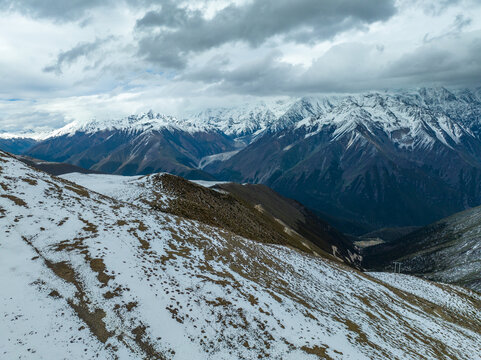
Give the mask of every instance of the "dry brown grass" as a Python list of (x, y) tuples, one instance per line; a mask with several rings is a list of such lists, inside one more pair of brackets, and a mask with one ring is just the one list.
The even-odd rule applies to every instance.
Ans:
[(326, 351), (329, 348), (325, 345), (323, 345), (319, 346), (315, 345), (311, 347), (306, 346), (300, 347), (302, 348), (300, 349), (309, 354), (314, 355), (320, 358), (321, 359), (329, 360), (333, 360), (333, 358), (328, 355)]
[(29, 185), (36, 186), (38, 184), (37, 180), (31, 178), (23, 177), (22, 176), (21, 180), (29, 184)]
[(169, 213), (184, 218), (195, 220), (205, 224), (225, 229), (243, 237), (263, 243), (271, 244), (286, 245), (311, 254), (315, 252), (331, 259), (331, 256), (295, 232), (286, 231), (286, 227), (269, 214), (260, 212), (250, 203), (235, 195), (227, 193), (221, 193), (195, 184), (177, 176), (169, 175), (160, 175), (153, 178), (154, 186), (162, 187), (162, 192), (173, 195), (174, 199), (170, 200), (167, 205), (158, 199), (148, 203), (153, 209)]
[(73, 186), (67, 185), (65, 185), (65, 189), (69, 190), (73, 192), (74, 192), (80, 196), (88, 198), (90, 198), (90, 194), (89, 193), (85, 188)]
[(104, 263), (102, 259), (98, 258), (96, 258), (90, 260), (90, 267), (93, 271), (97, 273), (97, 279), (105, 286), (107, 285), (109, 281), (114, 278), (111, 276), (106, 274), (105, 271), (106, 268)]
[(13, 195), (7, 194), (2, 194), (0, 197), (6, 198), (14, 202), (16, 205), (21, 206), (27, 208), (29, 208), (28, 207), (27, 203), (23, 200)]

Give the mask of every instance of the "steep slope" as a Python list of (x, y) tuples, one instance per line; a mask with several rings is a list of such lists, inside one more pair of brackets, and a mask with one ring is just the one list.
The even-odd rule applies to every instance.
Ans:
[(424, 277), (433, 280), (456, 284), (468, 287), (481, 292), (481, 206), (451, 216), (416, 231), (392, 242), (372, 247), (365, 250), (364, 266), (369, 268), (384, 269), (392, 268), (392, 261), (401, 262), (402, 272)]
[(323, 250), (340, 258), (348, 264), (359, 266), (361, 258), (358, 255), (358, 251), (352, 244), (350, 240), (297, 201), (283, 197), (266, 186), (260, 185), (229, 183), (220, 183), (215, 185), (214, 189), (218, 189), (226, 191), (252, 204), (271, 216), (288, 229), (295, 232), (316, 245)]
[(356, 219), (367, 226), (364, 231), (381, 227), (424, 225), (455, 212), (481, 203), (481, 141), (479, 135), (481, 102), (473, 93), (468, 103), (466, 92), (456, 94), (442, 89), (438, 91), (424, 89), (407, 93), (374, 93), (337, 98), (318, 115), (305, 118), (279, 131), (273, 130), (227, 160), (207, 165), (204, 169), (221, 179), (242, 182), (263, 183), (284, 195), (298, 200), (307, 206), (332, 217), (329, 222), (346, 229), (345, 220)]
[(301, 204), (289, 201), (264, 186), (243, 186), (235, 184), (218, 184), (213, 190), (170, 174), (158, 174), (147, 176), (128, 177), (108, 175), (86, 175), (74, 173), (61, 176), (63, 178), (108, 196), (153, 210), (160, 211), (199, 221), (205, 224), (222, 228), (249, 239), (270, 244), (286, 245), (314, 255), (319, 254), (341, 260), (354, 267), (360, 268), (360, 258), (357, 251), (349, 240), (303, 208)]
[(401, 283), (391, 278), (379, 280), (333, 262), (319, 257), (306, 255), (279, 245), (267, 245), (247, 240), (226, 231), (170, 215), (150, 211), (91, 192), (80, 186), (36, 171), (0, 151), (0, 226), (4, 232), (0, 242), (0, 334), (0, 349), (4, 358), (96, 358), (216, 359), (237, 358), (313, 359), (318, 358), (349, 359), (423, 358), (479, 359), (481, 338), (480, 295), (460, 288), (432, 284), (419, 279), (402, 277), (407, 288), (399, 289)]

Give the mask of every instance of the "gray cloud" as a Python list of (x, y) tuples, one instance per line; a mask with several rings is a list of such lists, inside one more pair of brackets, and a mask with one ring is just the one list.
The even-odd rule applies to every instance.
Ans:
[(74, 47), (70, 50), (59, 53), (57, 57), (56, 62), (52, 65), (47, 66), (42, 70), (45, 72), (54, 72), (58, 75), (62, 73), (62, 68), (72, 64), (82, 57), (86, 57), (90, 55), (102, 47), (106, 43), (112, 40), (113, 38), (112, 36), (104, 39), (97, 39), (92, 42), (85, 42), (79, 43)]
[(28, 109), (29, 103), (28, 101), (21, 101), (12, 109), (4, 107), (0, 99), (0, 109), (2, 109), (2, 114), (0, 118), (0, 122), (2, 125), (0, 129), (0, 133), (5, 132), (32, 131), (52, 128), (57, 128), (63, 126), (66, 122), (64, 117), (60, 114), (54, 114), (44, 111), (37, 111)]
[(478, 86), (481, 81), (481, 31), (477, 31), (463, 34), (455, 34), (440, 38), (425, 45), (420, 47), (413, 51), (404, 55), (392, 64), (387, 70), (385, 74), (390, 76), (394, 79), (402, 79), (403, 83), (448, 85), (455, 86)]
[(472, 19), (462, 14), (458, 14), (455, 18), (449, 29), (443, 34), (439, 36), (431, 37), (430, 34), (425, 34), (423, 41), (425, 43), (429, 43), (429, 42), (441, 40), (443, 38), (455, 36), (463, 31), (467, 27), (472, 24)]
[(167, 67), (180, 68), (185, 67), (189, 54), (202, 52), (232, 42), (243, 41), (255, 48), (278, 34), (290, 40), (304, 43), (330, 38), (343, 31), (354, 28), (360, 28), (372, 22), (386, 20), (396, 13), (394, 0), (365, 0), (361, 2), (356, 0), (300, 0), (296, 1), (286, 0), (254, 0), (246, 4), (239, 6), (231, 5), (216, 13), (212, 19), (205, 19), (201, 12), (180, 8), (171, 1), (162, 2), (161, 11), (150, 11), (137, 21), (137, 30), (145, 33), (139, 44), (139, 53), (151, 61)]
[(382, 81), (378, 78), (382, 61), (380, 58), (384, 51), (383, 45), (367, 45), (356, 43), (348, 43), (335, 46), (317, 60), (308, 68), (298, 65), (293, 65), (281, 61), (282, 53), (278, 51), (273, 51), (261, 58), (245, 62), (236, 68), (225, 67), (219, 62), (215, 62), (194, 71), (186, 72), (178, 80), (215, 84), (209, 89), (220, 94), (245, 94), (262, 96), (269, 95), (304, 95), (308, 93), (359, 91), (380, 86)]
[(382, 44), (344, 43), (333, 47), (308, 68), (285, 63), (280, 60), (280, 53), (273, 51), (268, 56), (244, 64), (231, 70), (219, 63), (185, 73), (180, 80), (215, 84), (211, 89), (223, 94), (286, 95), (303, 95), (309, 93), (336, 92), (353, 92), (380, 89), (398, 88), (418, 86), (479, 86), (481, 79), (481, 31), (440, 37), (422, 45), (413, 51), (391, 59)]
[[(1, 99), (28, 99), (32, 101), (0, 101), (0, 129), (25, 128), (36, 122), (48, 127), (57, 127), (64, 119), (118, 116), (157, 107), (160, 111), (183, 110), (188, 102), (199, 108), (211, 103), (222, 105), (239, 99), (283, 95), (302, 96), (310, 93), (359, 91), (424, 86), (479, 86), (481, 79), (481, 0), (243, 0), (241, 5), (229, 5), (221, 10), (213, 11), (233, 0), (38, 0), (0, 0), (0, 11), (5, 21), (1, 23), (0, 43), (8, 49), (0, 56)], [(62, 49), (65, 43), (78, 45)], [(91, 34), (99, 37), (94, 42)], [(51, 76), (63, 72), (63, 76)]]
[(57, 21), (66, 21), (77, 20), (83, 16), (90, 10), (97, 7), (106, 5), (112, 2), (111, 0), (0, 0), (0, 8), (4, 10), (17, 11), (33, 17), (53, 19)]
[(414, 6), (418, 7), (427, 15), (434, 16), (438, 16), (451, 7), (457, 5), (463, 1), (468, 1), (473, 2), (479, 0), (421, 0), (423, 1), (415, 0), (404, 0), (405, 7), (414, 7)]
[(455, 19), (453, 26), (453, 29), (458, 32), (462, 31), (464, 28), (472, 24), (472, 19), (463, 15), (464, 14), (458, 14)]

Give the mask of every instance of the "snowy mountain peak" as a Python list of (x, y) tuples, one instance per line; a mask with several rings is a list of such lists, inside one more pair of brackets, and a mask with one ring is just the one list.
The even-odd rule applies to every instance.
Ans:
[(190, 132), (205, 130), (202, 124), (197, 124), (184, 120), (180, 120), (175, 117), (153, 112), (151, 109), (149, 112), (136, 115), (132, 115), (119, 119), (99, 120), (95, 119), (85, 122), (81, 122), (75, 121), (58, 130), (51, 133), (48, 137), (54, 137), (66, 135), (72, 135), (77, 132), (92, 133), (100, 131), (115, 130), (122, 130), (132, 132), (157, 131), (167, 128), (172, 129), (178, 129)]
[(207, 109), (199, 113), (191, 114), (188, 118), (191, 122), (203, 124), (216, 129), (230, 136), (241, 137), (259, 134), (275, 123), (280, 118), (296, 103), (296, 99), (275, 99), (275, 100), (255, 102), (230, 107), (214, 108)]

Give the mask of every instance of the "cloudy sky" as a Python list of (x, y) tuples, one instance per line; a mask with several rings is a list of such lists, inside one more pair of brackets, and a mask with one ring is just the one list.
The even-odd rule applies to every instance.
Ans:
[(0, 132), (57, 128), (73, 120), (87, 120), (91, 118), (112, 118), (150, 110), (176, 115), (210, 106), (221, 106), (268, 97), (297, 96), (320, 93), (340, 93), (424, 86), (481, 87), (481, 0), (191, 0), (187, 1), (159, 0), (0, 0)]

